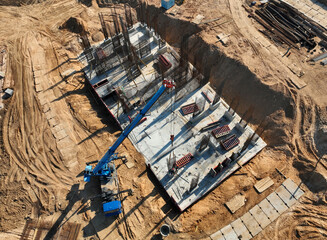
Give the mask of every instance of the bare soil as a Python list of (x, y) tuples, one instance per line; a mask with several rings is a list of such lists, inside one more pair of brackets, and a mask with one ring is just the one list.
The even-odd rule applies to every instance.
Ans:
[[(181, 214), (174, 210), (152, 175), (146, 169), (142, 155), (136, 151), (129, 140), (125, 140), (118, 151), (136, 165), (129, 170), (126, 165), (118, 163), (119, 178), (122, 189), (133, 188), (135, 196), (127, 197), (123, 202), (125, 217), (110, 220), (102, 226), (94, 226), (91, 218), (101, 210), (97, 201), (90, 201), (90, 197), (98, 193), (97, 184), (84, 185), (81, 173), (86, 162), (99, 159), (121, 133), (90, 91), (80, 70), (83, 66), (74, 59), (82, 50), (77, 35), (84, 29), (89, 33), (91, 44), (103, 40), (97, 12), (111, 13), (110, 8), (99, 8), (96, 1), (84, 5), (71, 0), (50, 0), (44, 2), (20, 6), (0, 6), (0, 33), (1, 44), (7, 47), (8, 52), (6, 80), (15, 90), (14, 96), (5, 102), (5, 107), (0, 113), (1, 129), (0, 215), (0, 237), (17, 239), (22, 232), (26, 218), (55, 221), (72, 221), (81, 223), (83, 227), (80, 238), (97, 237), (96, 229), (105, 227), (111, 230), (108, 239), (158, 239), (158, 228), (165, 222), (173, 226), (173, 233), (168, 239), (206, 238), (211, 234), (243, 214), (264, 198), (283, 182), (283, 177), (277, 173), (276, 168), (302, 186), (306, 193), (298, 204), (259, 234), (255, 239), (323, 239), (327, 237), (326, 179), (327, 175), (326, 149), (327, 109), (326, 69), (319, 65), (310, 65), (305, 61), (312, 55), (304, 49), (294, 50), (289, 58), (281, 57), (288, 48), (277, 46), (258, 31), (262, 27), (248, 17), (242, 5), (244, 1), (212, 0), (198, 1), (188, 0), (180, 7), (176, 6), (165, 12), (160, 7), (160, 1), (150, 0), (147, 7), (151, 24), (171, 45), (178, 49), (184, 35), (188, 36), (189, 61), (193, 63), (230, 104), (235, 98), (239, 99), (238, 113), (242, 114), (251, 106), (255, 109), (250, 125), (255, 128), (265, 119), (267, 126), (262, 135), (268, 146), (248, 164), (193, 206)], [(245, 206), (232, 215), (223, 204), (238, 193), (245, 195), (247, 201)], [(275, 182), (274, 187), (259, 195), (253, 188), (255, 182), (269, 175)], [(204, 21), (220, 17), (219, 21), (198, 25), (190, 22), (199, 14), (205, 15)], [(215, 36), (220, 33), (231, 34), (229, 45), (223, 46)], [(304, 74), (300, 79), (287, 67), (294, 63)], [(300, 91), (293, 83), (300, 80), (308, 85)], [(123, 5), (117, 5), (117, 12), (123, 13)], [(133, 11), (135, 21), (139, 16)], [(320, 163), (316, 166), (317, 160), (322, 157)]]

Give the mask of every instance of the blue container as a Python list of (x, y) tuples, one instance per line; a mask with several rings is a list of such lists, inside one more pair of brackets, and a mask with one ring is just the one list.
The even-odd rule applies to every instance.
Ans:
[(103, 204), (103, 209), (105, 216), (112, 216), (119, 215), (121, 212), (121, 202), (119, 201), (110, 201), (112, 202), (107, 202)]
[(161, 0), (161, 3), (162, 7), (168, 10), (169, 9), (175, 4), (175, 0)]

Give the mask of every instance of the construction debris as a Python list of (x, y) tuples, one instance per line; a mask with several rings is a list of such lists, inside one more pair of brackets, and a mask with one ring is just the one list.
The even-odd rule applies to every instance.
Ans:
[(273, 180), (268, 176), (268, 177), (262, 179), (255, 184), (254, 187), (259, 193), (261, 193), (267, 189), (274, 184)]
[(217, 36), (218, 40), (225, 46), (227, 46), (227, 45), (229, 41), (229, 36), (232, 34), (225, 35), (227, 34), (222, 33), (218, 35)]
[(198, 15), (191, 21), (196, 24), (200, 24), (201, 22), (205, 17), (202, 15)]
[(5, 93), (3, 97), (5, 99), (9, 98), (13, 95), (14, 91), (13, 89), (8, 88), (3, 92)]
[(277, 42), (283, 43), (298, 49), (302, 46), (305, 46), (312, 50), (317, 44), (314, 39), (317, 35), (323, 39), (327, 36), (323, 34), (326, 31), (322, 27), (291, 6), (284, 2), (276, 0), (272, 0), (266, 3), (265, 3), (258, 7), (257, 6), (254, 14), (251, 8), (244, 6), (246, 10), (250, 13), (250, 16), (257, 20), (260, 24), (267, 29), (262, 32), (270, 38)]
[(238, 194), (236, 195), (230, 200), (225, 204), (229, 210), (233, 213), (234, 213), (243, 206), (244, 206), (246, 201), (245, 196), (241, 195), (242, 194)]
[(316, 61), (322, 60), (326, 58), (327, 58), (327, 52), (323, 52), (325, 53), (322, 53), (315, 57), (311, 59), (313, 62), (318, 62)]

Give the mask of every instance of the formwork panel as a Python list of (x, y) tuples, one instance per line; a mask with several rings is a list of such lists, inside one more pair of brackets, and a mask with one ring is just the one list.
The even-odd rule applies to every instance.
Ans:
[(262, 228), (260, 226), (254, 218), (249, 212), (246, 212), (241, 218), (244, 224), (250, 232), (253, 237), (257, 235), (257, 234), (261, 232)]
[(257, 221), (262, 228), (263, 229), (270, 224), (271, 221), (268, 218), (265, 214), (260, 208), (258, 205), (256, 205), (251, 209), (249, 211), (252, 215)]
[(221, 233), (222, 232), (225, 239), (236, 240), (238, 240), (238, 236), (237, 235), (234, 231), (231, 225), (229, 225), (225, 226), (225, 227), (221, 229)]
[(291, 194), (293, 196), (298, 200), (304, 193), (297, 184), (296, 184), (289, 178), (285, 180), (282, 184)]
[(252, 237), (248, 230), (244, 224), (241, 220), (240, 217), (233, 222), (232, 221), (231, 225), (236, 233), (239, 239), (246, 240), (248, 240), (252, 238)]
[(279, 214), (276, 210), (271, 204), (271, 203), (268, 202), (267, 199), (262, 200), (258, 205), (259, 205), (259, 206), (262, 210), (272, 222), (276, 219), (278, 218)]
[(274, 191), (273, 193), (271, 193), (268, 197), (267, 195), (267, 199), (279, 213), (280, 214), (281, 214), (287, 210), (288, 208), (285, 204), (278, 196)]

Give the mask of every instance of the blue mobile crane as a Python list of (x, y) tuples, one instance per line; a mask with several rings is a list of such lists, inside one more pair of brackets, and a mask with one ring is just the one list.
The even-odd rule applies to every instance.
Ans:
[[(84, 181), (89, 182), (91, 177), (95, 176), (100, 178), (101, 184), (105, 183), (106, 186), (110, 186), (110, 189), (103, 188), (101, 194), (103, 206), (103, 210), (106, 216), (113, 216), (121, 214), (121, 202), (118, 197), (120, 193), (125, 192), (132, 192), (128, 190), (119, 192), (119, 187), (116, 170), (115, 166), (112, 161), (120, 158), (116, 152), (117, 149), (123, 141), (127, 138), (129, 134), (138, 124), (148, 111), (164, 92), (166, 88), (172, 88), (175, 86), (172, 80), (163, 80), (163, 84), (150, 100), (134, 119), (126, 128), (119, 137), (116, 141), (109, 149), (101, 159), (102, 160), (98, 161), (87, 163), (84, 173)], [(97, 162), (97, 165), (93, 169), (91, 164)]]

